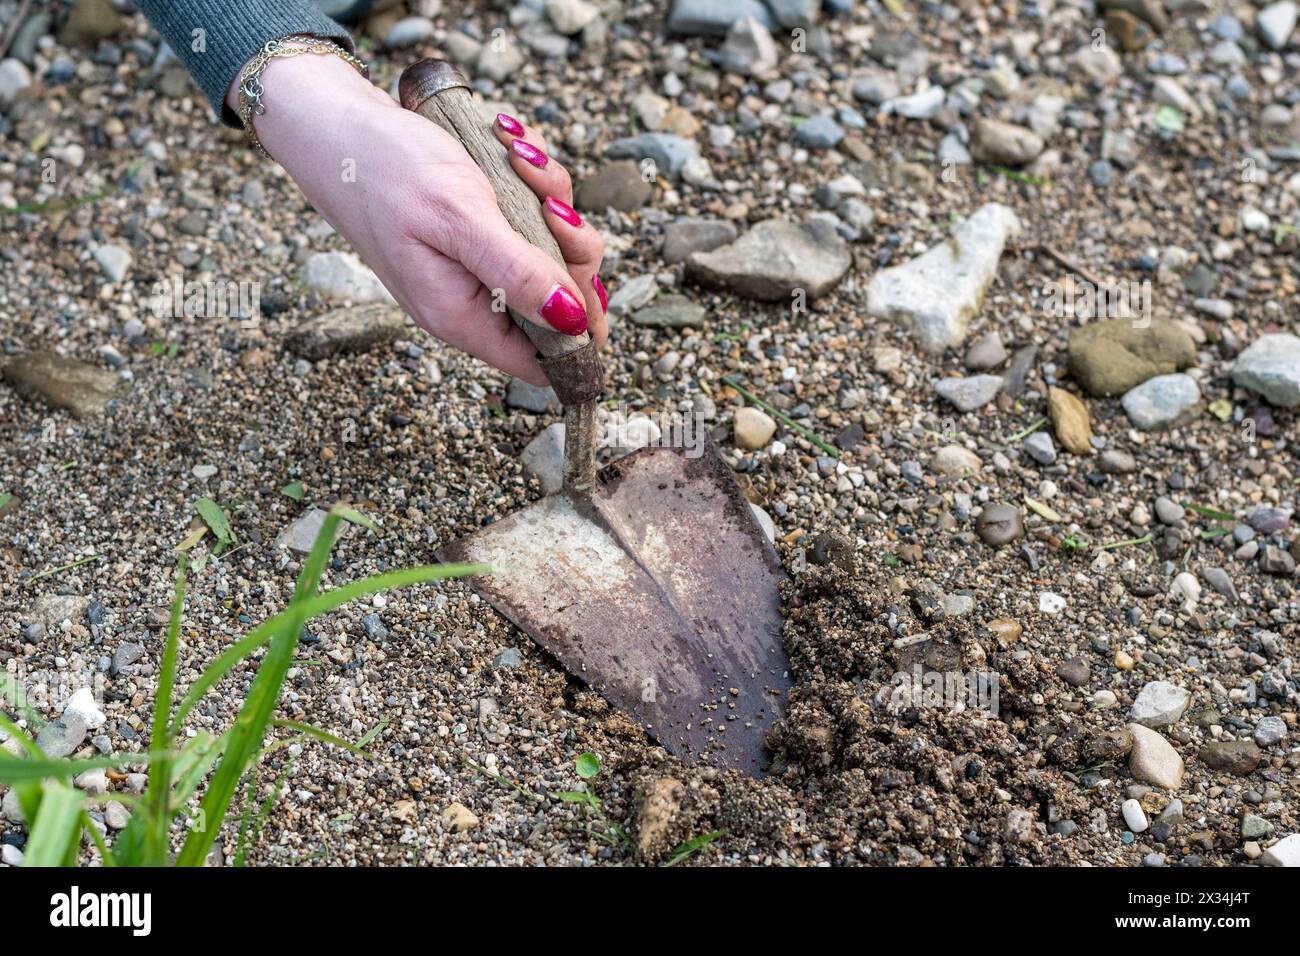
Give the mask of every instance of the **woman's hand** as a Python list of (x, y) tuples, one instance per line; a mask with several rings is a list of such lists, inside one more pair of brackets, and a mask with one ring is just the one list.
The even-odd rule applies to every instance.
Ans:
[[(535, 193), (566, 261), (567, 270), (515, 232), (499, 211), (489, 182), (458, 142), (435, 124), (402, 108), (338, 57), (306, 54), (273, 59), (263, 71), (265, 113), (254, 120), (258, 134), (267, 151), (281, 163), (315, 208), (351, 245), (416, 322), (445, 342), (538, 386), (547, 384), (530, 341), (505, 312), (503, 304), (566, 335), (589, 331), (599, 345), (608, 335), (605, 291), (597, 275), (604, 249), (600, 234), (572, 211), (572, 184), (567, 171), (548, 155), (541, 135), (502, 115), (493, 128), (510, 153), (514, 168)], [(238, 110), (237, 89), (233, 83), (226, 101)]]

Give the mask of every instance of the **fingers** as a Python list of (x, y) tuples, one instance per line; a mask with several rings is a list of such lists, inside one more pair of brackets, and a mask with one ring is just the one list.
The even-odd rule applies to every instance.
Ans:
[(576, 336), (588, 331), (589, 321), (585, 294), (564, 266), (530, 243), (514, 230), (493, 204), (490, 209), (483, 207), (474, 219), (463, 218), (449, 238), (449, 247), (445, 251), (477, 277), (488, 293), (495, 296), (498, 289), (512, 307), (530, 319), (565, 335)]
[(598, 347), (602, 346), (608, 336), (607, 307), (607, 295), (598, 275), (604, 249), (604, 242), (599, 232), (589, 224), (584, 222), (572, 207), (553, 196), (548, 196), (543, 203), (543, 216), (559, 246), (569, 272), (582, 292), (589, 320), (589, 330)]
[(563, 165), (552, 160), (547, 153), (545, 139), (537, 132), (524, 127), (519, 121), (506, 114), (499, 114), (492, 126), (496, 136), (507, 148), (512, 166), (517, 174), (540, 196), (554, 196), (570, 206), (573, 201), (573, 190), (570, 175)]

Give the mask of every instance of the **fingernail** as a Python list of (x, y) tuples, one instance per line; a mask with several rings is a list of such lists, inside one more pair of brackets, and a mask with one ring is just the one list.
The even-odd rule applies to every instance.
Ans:
[(579, 335), (587, 330), (588, 322), (586, 313), (582, 305), (565, 286), (557, 284), (539, 311), (541, 318), (558, 331), (570, 335)]
[(499, 127), (510, 136), (515, 137), (522, 137), (525, 132), (523, 125), (513, 117), (503, 113), (499, 113), (496, 117), (496, 121)]
[(582, 220), (573, 208), (561, 201), (549, 195), (544, 202), (549, 210), (570, 225), (576, 228), (582, 226)]
[(593, 274), (592, 279), (592, 284), (598, 296), (603, 311), (608, 311), (608, 296), (606, 288), (598, 275)]
[(517, 156), (538, 168), (544, 168), (549, 160), (545, 153), (528, 143), (520, 139), (514, 139), (511, 144), (511, 148)]

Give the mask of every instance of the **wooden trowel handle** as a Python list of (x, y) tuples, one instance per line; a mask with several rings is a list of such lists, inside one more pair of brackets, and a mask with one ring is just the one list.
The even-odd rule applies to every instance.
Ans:
[[(511, 167), (506, 151), (476, 107), (467, 80), (458, 68), (446, 61), (426, 57), (407, 67), (400, 78), (399, 91), (402, 106), (434, 122), (459, 141), (487, 177), (495, 191), (498, 207), (507, 220), (522, 236), (563, 265), (563, 256), (543, 217), (538, 199)], [(514, 322), (525, 331), (543, 357), (554, 358), (585, 346), (589, 340), (589, 335), (570, 336), (559, 333), (531, 321), (511, 308), (509, 313)]]

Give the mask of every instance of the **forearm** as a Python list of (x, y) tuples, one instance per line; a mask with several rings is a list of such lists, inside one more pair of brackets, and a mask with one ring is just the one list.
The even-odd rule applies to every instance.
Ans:
[(342, 26), (325, 16), (306, 0), (138, 0), (136, 4), (167, 42), (189, 71), (227, 125), (239, 126), (236, 113), (228, 107), (222, 110), (228, 89), (248, 59), (268, 41), (293, 34), (310, 34), (335, 39), (350, 50), (354, 48), (350, 35)]

